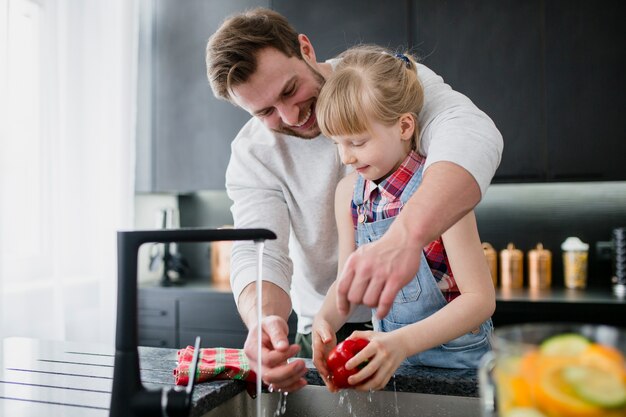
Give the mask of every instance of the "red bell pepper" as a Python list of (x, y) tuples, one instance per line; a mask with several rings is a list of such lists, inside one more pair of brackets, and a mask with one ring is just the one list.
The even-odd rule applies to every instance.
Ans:
[(346, 339), (332, 349), (327, 359), (327, 366), (330, 372), (332, 381), (335, 386), (339, 388), (347, 388), (351, 386), (348, 382), (348, 378), (356, 373), (366, 364), (367, 360), (355, 368), (348, 370), (345, 367), (345, 363), (362, 350), (370, 341), (366, 339)]

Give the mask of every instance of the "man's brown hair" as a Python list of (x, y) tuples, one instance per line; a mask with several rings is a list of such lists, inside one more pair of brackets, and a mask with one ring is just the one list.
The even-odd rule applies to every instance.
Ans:
[(297, 33), (284, 16), (272, 10), (264, 8), (257, 8), (228, 17), (216, 32), (209, 38), (206, 49), (207, 76), (214, 94), (217, 98), (232, 101), (231, 92), (233, 87), (246, 82), (256, 70), (257, 64), (256, 54), (262, 49), (269, 47), (273, 47), (289, 57), (295, 56), (301, 59), (300, 46)]

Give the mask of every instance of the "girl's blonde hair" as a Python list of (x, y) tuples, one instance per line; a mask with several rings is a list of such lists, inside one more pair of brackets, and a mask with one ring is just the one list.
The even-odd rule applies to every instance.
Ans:
[(417, 150), (419, 135), (418, 116), (423, 104), (423, 90), (417, 75), (416, 60), (408, 54), (396, 54), (382, 47), (366, 45), (349, 48), (338, 57), (340, 61), (332, 74), (326, 81), (320, 93), (316, 106), (316, 115), (319, 127), (326, 137), (359, 134), (370, 130), (367, 120), (369, 116), (385, 125), (391, 125), (398, 121), (401, 115), (408, 113), (414, 118), (416, 128), (412, 140), (412, 149)]

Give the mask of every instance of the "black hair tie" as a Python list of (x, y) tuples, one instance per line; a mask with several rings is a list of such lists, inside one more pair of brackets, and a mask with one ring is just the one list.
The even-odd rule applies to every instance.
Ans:
[(396, 53), (395, 56), (397, 58), (403, 61), (408, 69), (409, 68), (411, 67), (411, 62), (409, 58), (405, 55), (401, 53)]

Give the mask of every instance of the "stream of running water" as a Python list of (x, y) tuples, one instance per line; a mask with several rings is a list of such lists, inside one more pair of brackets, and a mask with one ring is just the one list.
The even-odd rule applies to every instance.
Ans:
[(264, 241), (256, 241), (257, 251), (257, 266), (256, 287), (257, 309), (257, 362), (256, 395), (256, 413), (257, 417), (262, 417), (262, 400), (261, 396), (262, 388), (262, 357), (261, 359), (262, 351), (262, 266), (264, 245)]

